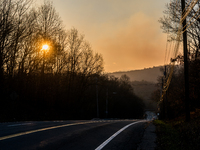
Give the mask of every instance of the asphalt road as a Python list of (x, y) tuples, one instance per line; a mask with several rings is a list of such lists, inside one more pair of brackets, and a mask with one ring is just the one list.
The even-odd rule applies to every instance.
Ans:
[(46, 150), (101, 150), (136, 150), (138, 145), (141, 141), (142, 136), (144, 132), (145, 121), (141, 120), (104, 120), (94, 121), (86, 120), (80, 121), (49, 121), (35, 122), (1, 123), (0, 126), (0, 150), (41, 150), (39, 149)]

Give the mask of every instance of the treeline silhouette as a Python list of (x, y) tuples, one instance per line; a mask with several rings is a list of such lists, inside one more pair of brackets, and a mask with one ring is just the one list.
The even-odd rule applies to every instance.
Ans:
[[(90, 45), (78, 31), (74, 28), (66, 31), (59, 16), (51, 2), (45, 0), (43, 4), (37, 8), (32, 6), (32, 0), (2, 0), (0, 3), (0, 89), (0, 121), (42, 120), (65, 119), (89, 119), (98, 117), (103, 118), (140, 118), (143, 114), (143, 104), (141, 99), (134, 94), (128, 77), (124, 75), (120, 79), (103, 75), (103, 58), (99, 53), (94, 53)], [(42, 48), (44, 44), (49, 45), (47, 50)], [(97, 104), (99, 109), (99, 117), (97, 114)]]

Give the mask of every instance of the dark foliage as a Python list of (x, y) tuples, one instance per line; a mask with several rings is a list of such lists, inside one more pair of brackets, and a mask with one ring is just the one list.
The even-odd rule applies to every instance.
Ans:
[[(144, 103), (143, 105), (142, 100), (133, 94), (131, 87), (129, 83), (125, 83), (115, 78), (110, 78), (110, 79), (106, 76), (100, 75), (94, 75), (88, 78), (85, 87), (82, 81), (79, 81), (83, 78), (83, 74), (76, 75), (75, 79), (72, 83), (72, 86), (69, 87), (66, 77), (67, 77), (67, 73), (65, 74), (45, 74), (42, 82), (40, 75), (30, 75), (26, 74), (22, 76), (15, 76), (12, 78), (6, 77), (4, 91), (4, 97), (2, 97), (0, 106), (1, 114), (0, 121), (38, 120), (44, 120), (67, 119), (87, 119), (96, 118), (97, 109), (96, 93), (98, 89), (98, 94), (99, 114), (100, 118), (142, 118)], [(107, 108), (109, 113), (106, 116), (106, 99), (108, 102)], [(98, 82), (96, 82), (96, 77), (98, 76)]]
[[(169, 119), (172, 119), (185, 115), (185, 102), (184, 73), (184, 68), (181, 66), (177, 67), (176, 68), (171, 81), (170, 84), (170, 85), (166, 94), (164, 97), (165, 106), (165, 111), (167, 111), (166, 117)], [(190, 96), (189, 98), (190, 108), (190, 112), (196, 112), (200, 107), (200, 92), (199, 94), (200, 88), (200, 69), (199, 71), (200, 64), (200, 60), (196, 59), (198, 60), (190, 61), (189, 64), (189, 92)], [(160, 101), (159, 100), (160, 96), (159, 95), (159, 91), (155, 91), (154, 94), (154, 100)], [(163, 101), (160, 105), (161, 111), (163, 111)]]

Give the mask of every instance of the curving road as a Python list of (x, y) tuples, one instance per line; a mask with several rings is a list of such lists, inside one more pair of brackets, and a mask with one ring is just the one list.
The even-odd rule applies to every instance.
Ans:
[(119, 150), (136, 150), (138, 145), (141, 141), (142, 136), (144, 131), (145, 123), (147, 123), (143, 120), (106, 120), (92, 121), (81, 120), (77, 121), (51, 121), (31, 122), (9, 123), (0, 123), (0, 150), (56, 150)]

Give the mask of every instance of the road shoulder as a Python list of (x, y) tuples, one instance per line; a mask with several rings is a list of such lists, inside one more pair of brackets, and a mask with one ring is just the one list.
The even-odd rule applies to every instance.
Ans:
[(141, 141), (138, 146), (137, 150), (154, 150), (156, 147), (157, 146), (155, 142), (156, 142), (156, 137), (157, 137), (155, 132), (156, 130), (156, 129), (155, 125), (151, 122), (149, 122), (147, 127), (146, 128), (144, 132), (144, 134), (141, 140)]

